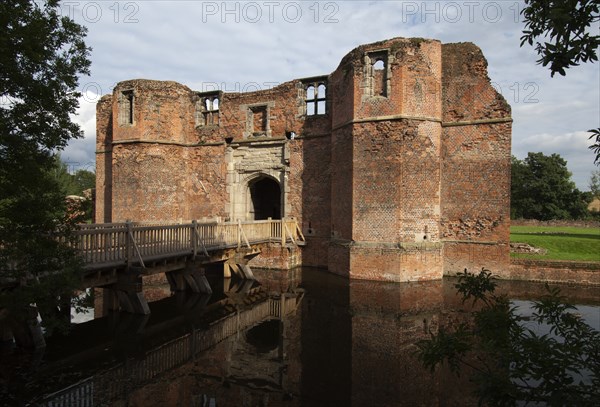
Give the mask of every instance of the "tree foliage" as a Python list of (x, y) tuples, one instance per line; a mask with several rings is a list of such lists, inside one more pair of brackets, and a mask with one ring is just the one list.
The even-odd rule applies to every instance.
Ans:
[(577, 314), (575, 307), (566, 303), (558, 290), (547, 287), (548, 293), (543, 299), (533, 303), (533, 315), (529, 318), (520, 314), (518, 309), (505, 297), (494, 293), (496, 285), (490, 272), (483, 269), (477, 276), (466, 271), (459, 274), (459, 281), (455, 286), (463, 298), (463, 304), (470, 299), (478, 307), (472, 314), (472, 321), (460, 323), (456, 326), (442, 328), (429, 339), (418, 342), (419, 356), (424, 366), (433, 371), (444, 363), (456, 374), (467, 367), (472, 373), (472, 380), (481, 403), (496, 406), (512, 406), (518, 403), (530, 403), (553, 406), (595, 406), (600, 397), (600, 333), (585, 323)]
[(588, 148), (591, 149), (595, 155), (594, 164), (600, 166), (600, 128), (596, 128), (598, 129), (591, 129), (587, 131), (593, 134), (588, 139), (593, 140), (593, 144)]
[(590, 191), (592, 194), (594, 198), (600, 198), (600, 170), (597, 170), (592, 172), (590, 179), (589, 185)]
[(560, 219), (581, 219), (588, 216), (587, 206), (590, 198), (577, 189), (567, 168), (567, 162), (557, 154), (547, 156), (542, 153), (531, 153), (522, 161), (512, 156), (511, 175), (511, 218), (516, 219), (522, 218), (543, 220)]
[(80, 169), (72, 173), (69, 172), (68, 165), (62, 161), (61, 157), (58, 153), (55, 157), (55, 165), (52, 173), (54, 177), (58, 182), (62, 192), (63, 196), (67, 197), (67, 211), (70, 221), (78, 223), (87, 223), (93, 221), (94, 197), (91, 191), (95, 186), (96, 177), (94, 173), (88, 170)]
[(69, 195), (84, 196), (86, 190), (95, 188), (96, 177), (94, 172), (83, 169), (76, 170), (72, 174), (69, 170), (67, 163), (64, 162), (59, 154), (54, 156), (55, 161), (55, 165), (52, 173), (59, 183), (64, 195)]
[(83, 136), (79, 126), (71, 121), (70, 115), (75, 113), (80, 95), (77, 91), (79, 76), (89, 73), (89, 50), (84, 43), (85, 29), (60, 13), (57, 0), (38, 1), (15, 0), (0, 2), (0, 103), (0, 274), (3, 285), (13, 282), (18, 288), (11, 291), (3, 291), (0, 297), (0, 308), (11, 310), (12, 315), (18, 314), (27, 305), (35, 303), (42, 313), (50, 314), (58, 298), (74, 286), (80, 266), (76, 257), (60, 240), (68, 239), (70, 226), (65, 215), (65, 198), (59, 182), (53, 174), (56, 169), (55, 152), (64, 148), (69, 140)]
[(596, 0), (525, 0), (525, 6), (521, 13), (524, 18), (525, 26), (521, 40), (521, 47), (525, 44), (534, 45), (540, 59), (536, 62), (545, 66), (550, 65), (551, 76), (558, 72), (562, 76), (566, 75), (565, 70), (582, 62), (594, 62), (598, 60), (597, 50), (600, 45), (600, 36), (594, 24), (600, 21), (600, 3)]

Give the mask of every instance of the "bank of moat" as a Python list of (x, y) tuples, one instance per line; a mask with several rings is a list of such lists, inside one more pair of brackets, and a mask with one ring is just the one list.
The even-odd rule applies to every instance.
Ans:
[(270, 248), (269, 256), (287, 256), (286, 266), (325, 266), (332, 272), (353, 278), (400, 281), (440, 279), (444, 273), (468, 270), (509, 268), (509, 225), (511, 116), (509, 103), (491, 86), (486, 61), (480, 49), (472, 43), (443, 44), (437, 40), (396, 38), (358, 47), (346, 55), (330, 75), (291, 80), (270, 89), (246, 93), (198, 92), (178, 83), (140, 79), (120, 82), (111, 95), (103, 96), (97, 106), (97, 222), (146, 221), (175, 221), (218, 217), (230, 221), (290, 217), (299, 221), (308, 244), (301, 248)]

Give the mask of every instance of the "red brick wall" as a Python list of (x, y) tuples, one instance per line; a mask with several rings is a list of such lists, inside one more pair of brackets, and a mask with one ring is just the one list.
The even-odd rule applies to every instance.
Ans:
[(290, 143), (290, 165), (291, 169), (289, 179), (290, 197), (292, 212), (299, 222), (303, 233), (309, 243), (302, 250), (302, 264), (309, 266), (327, 267), (327, 253), (331, 231), (331, 203), (330, 199), (331, 181), (331, 173), (330, 169), (331, 155), (330, 136), (318, 136), (317, 137), (300, 139)]
[(96, 201), (95, 206), (97, 223), (107, 223), (112, 221), (111, 215), (112, 211), (112, 134), (113, 127), (112, 118), (112, 95), (106, 95), (101, 98), (96, 107), (96, 132), (97, 136), (96, 143)]
[(250, 267), (257, 267), (269, 269), (275, 269), (286, 270), (302, 265), (302, 253), (300, 247), (287, 247), (276, 244), (265, 244), (258, 247), (262, 253), (248, 262)]
[(464, 268), (474, 271), (485, 267), (495, 272), (507, 268), (509, 263), (510, 191), (510, 154), (511, 136), (510, 107), (501, 95), (494, 90), (487, 75), (487, 62), (478, 47), (470, 43), (443, 44), (443, 114), (441, 199), (442, 209), (440, 225), (441, 239), (445, 241), (445, 273), (461, 272)]
[[(290, 81), (269, 89), (245, 93), (219, 93), (218, 125), (199, 125), (197, 107), (202, 95), (174, 82), (135, 80), (119, 83), (112, 96), (105, 97), (98, 103), (97, 218), (104, 221), (147, 220), (175, 221), (217, 216), (225, 219), (233, 213), (232, 182), (244, 189), (243, 183), (262, 172), (280, 181), (285, 199), (284, 216), (297, 218), (309, 244), (302, 249), (302, 265), (327, 266), (334, 273), (358, 278), (400, 281), (440, 278), (442, 273), (482, 267), (497, 269), (508, 266), (510, 154), (510, 107), (490, 85), (485, 58), (474, 44), (442, 44), (435, 40), (398, 38), (358, 47), (345, 56), (336, 70), (327, 77)], [(281, 163), (267, 162), (264, 169), (248, 169), (229, 159), (233, 151), (256, 151), (275, 140), (281, 147)], [(327, 80), (327, 114), (315, 116), (305, 116), (305, 86)], [(263, 115), (252, 110), (259, 106), (266, 107), (267, 136), (253, 135), (252, 119)], [(133, 123), (128, 123), (122, 115), (126, 92), (133, 92)], [(377, 71), (370, 67), (378, 58), (387, 61), (384, 71)], [(280, 264), (298, 264), (300, 256), (282, 257)], [(276, 264), (271, 254), (264, 259), (264, 264)]]
[(571, 262), (565, 261), (544, 261), (524, 259), (512, 259), (511, 263), (509, 268), (501, 270), (497, 273), (500, 278), (515, 280), (550, 282), (570, 283), (590, 285), (600, 285), (600, 263)]

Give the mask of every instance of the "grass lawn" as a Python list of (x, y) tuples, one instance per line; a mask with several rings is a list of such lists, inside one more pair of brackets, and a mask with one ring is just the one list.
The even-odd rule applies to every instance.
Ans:
[(511, 254), (511, 257), (518, 258), (527, 258), (543, 260), (600, 261), (600, 228), (556, 227), (541, 227), (519, 226), (511, 226), (511, 242), (515, 242), (526, 243), (535, 247), (540, 247), (549, 251), (546, 255), (519, 254), (515, 253)]

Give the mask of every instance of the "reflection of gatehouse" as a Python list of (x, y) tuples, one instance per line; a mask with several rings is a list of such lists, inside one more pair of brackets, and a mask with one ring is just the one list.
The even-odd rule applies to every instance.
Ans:
[[(183, 317), (151, 326), (145, 326), (149, 316), (135, 316), (140, 322), (124, 327), (131, 330), (131, 335), (148, 340), (158, 332), (167, 337), (185, 322), (186, 333), (148, 350), (139, 350), (136, 358), (121, 362), (116, 362), (99, 372), (79, 380), (73, 385), (54, 392), (35, 404), (42, 406), (89, 406), (101, 404), (127, 397), (135, 387), (151, 381), (176, 368), (193, 361), (202, 353), (210, 350), (222, 342), (227, 341), (235, 343), (245, 340), (251, 342), (250, 330), (270, 322), (274, 322), (281, 326), (280, 333), (275, 339), (275, 343), (282, 357), (275, 361), (275, 367), (286, 364), (286, 359), (283, 355), (283, 343), (287, 338), (279, 338), (283, 333), (286, 322), (297, 310), (303, 297), (303, 291), (270, 295), (263, 288), (257, 287), (238, 294), (233, 300), (227, 296), (221, 300), (202, 306), (200, 310), (182, 310), (195, 324)], [(107, 360), (107, 350), (113, 346), (111, 343), (91, 342), (76, 357), (70, 354), (71, 360), (76, 360), (83, 365), (85, 361), (94, 360), (100, 354), (103, 360)], [(60, 365), (47, 364), (43, 367), (49, 376), (53, 373), (52, 369), (61, 369)], [(283, 389), (283, 383), (273, 383), (273, 387)]]

